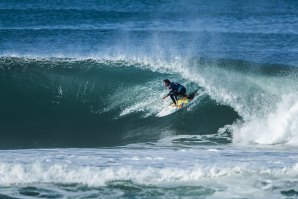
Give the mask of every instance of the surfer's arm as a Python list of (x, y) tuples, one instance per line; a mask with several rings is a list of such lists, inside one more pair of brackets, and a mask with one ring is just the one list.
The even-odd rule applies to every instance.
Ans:
[(167, 98), (169, 95), (170, 94), (168, 94), (164, 96), (163, 99)]
[(173, 89), (170, 89), (170, 92), (162, 98), (164, 99), (166, 98), (175, 92), (174, 91)]

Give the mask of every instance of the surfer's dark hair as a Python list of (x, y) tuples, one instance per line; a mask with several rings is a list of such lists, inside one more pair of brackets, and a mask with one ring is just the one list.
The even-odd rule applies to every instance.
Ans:
[(162, 81), (166, 83), (169, 84), (170, 84), (170, 80), (166, 79)]

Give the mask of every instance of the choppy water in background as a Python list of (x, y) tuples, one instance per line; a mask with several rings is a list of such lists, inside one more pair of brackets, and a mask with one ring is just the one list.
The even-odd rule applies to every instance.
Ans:
[[(294, 1), (158, 1), (6, 1), (0, 1), (0, 189), (1, 197), (13, 198), (294, 198), (298, 196), (297, 177), (298, 113), (297, 71), (298, 58), (298, 2)], [(156, 113), (170, 102), (160, 100), (167, 91), (161, 85), (165, 78), (183, 83), (189, 91), (199, 89), (199, 97), (191, 108), (164, 118), (155, 118)]]

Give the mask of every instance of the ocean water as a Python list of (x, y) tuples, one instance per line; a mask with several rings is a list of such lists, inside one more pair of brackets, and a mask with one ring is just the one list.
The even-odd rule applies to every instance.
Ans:
[[(291, 0), (271, 1), (216, 0), (212, 1), (127, 0), (45, 1), (0, 0), (0, 198), (209, 198), (298, 198), (298, 1)], [(161, 100), (166, 91), (161, 82), (166, 78), (184, 84), (189, 92), (198, 90), (198, 96), (194, 104), (187, 109), (163, 118), (157, 118), (156, 114), (170, 103), (169, 99)]]

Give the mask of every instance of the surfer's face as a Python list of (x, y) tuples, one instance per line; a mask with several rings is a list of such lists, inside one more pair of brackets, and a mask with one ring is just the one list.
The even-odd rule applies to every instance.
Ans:
[(164, 86), (167, 87), (169, 86), (169, 84), (165, 82), (164, 81)]

